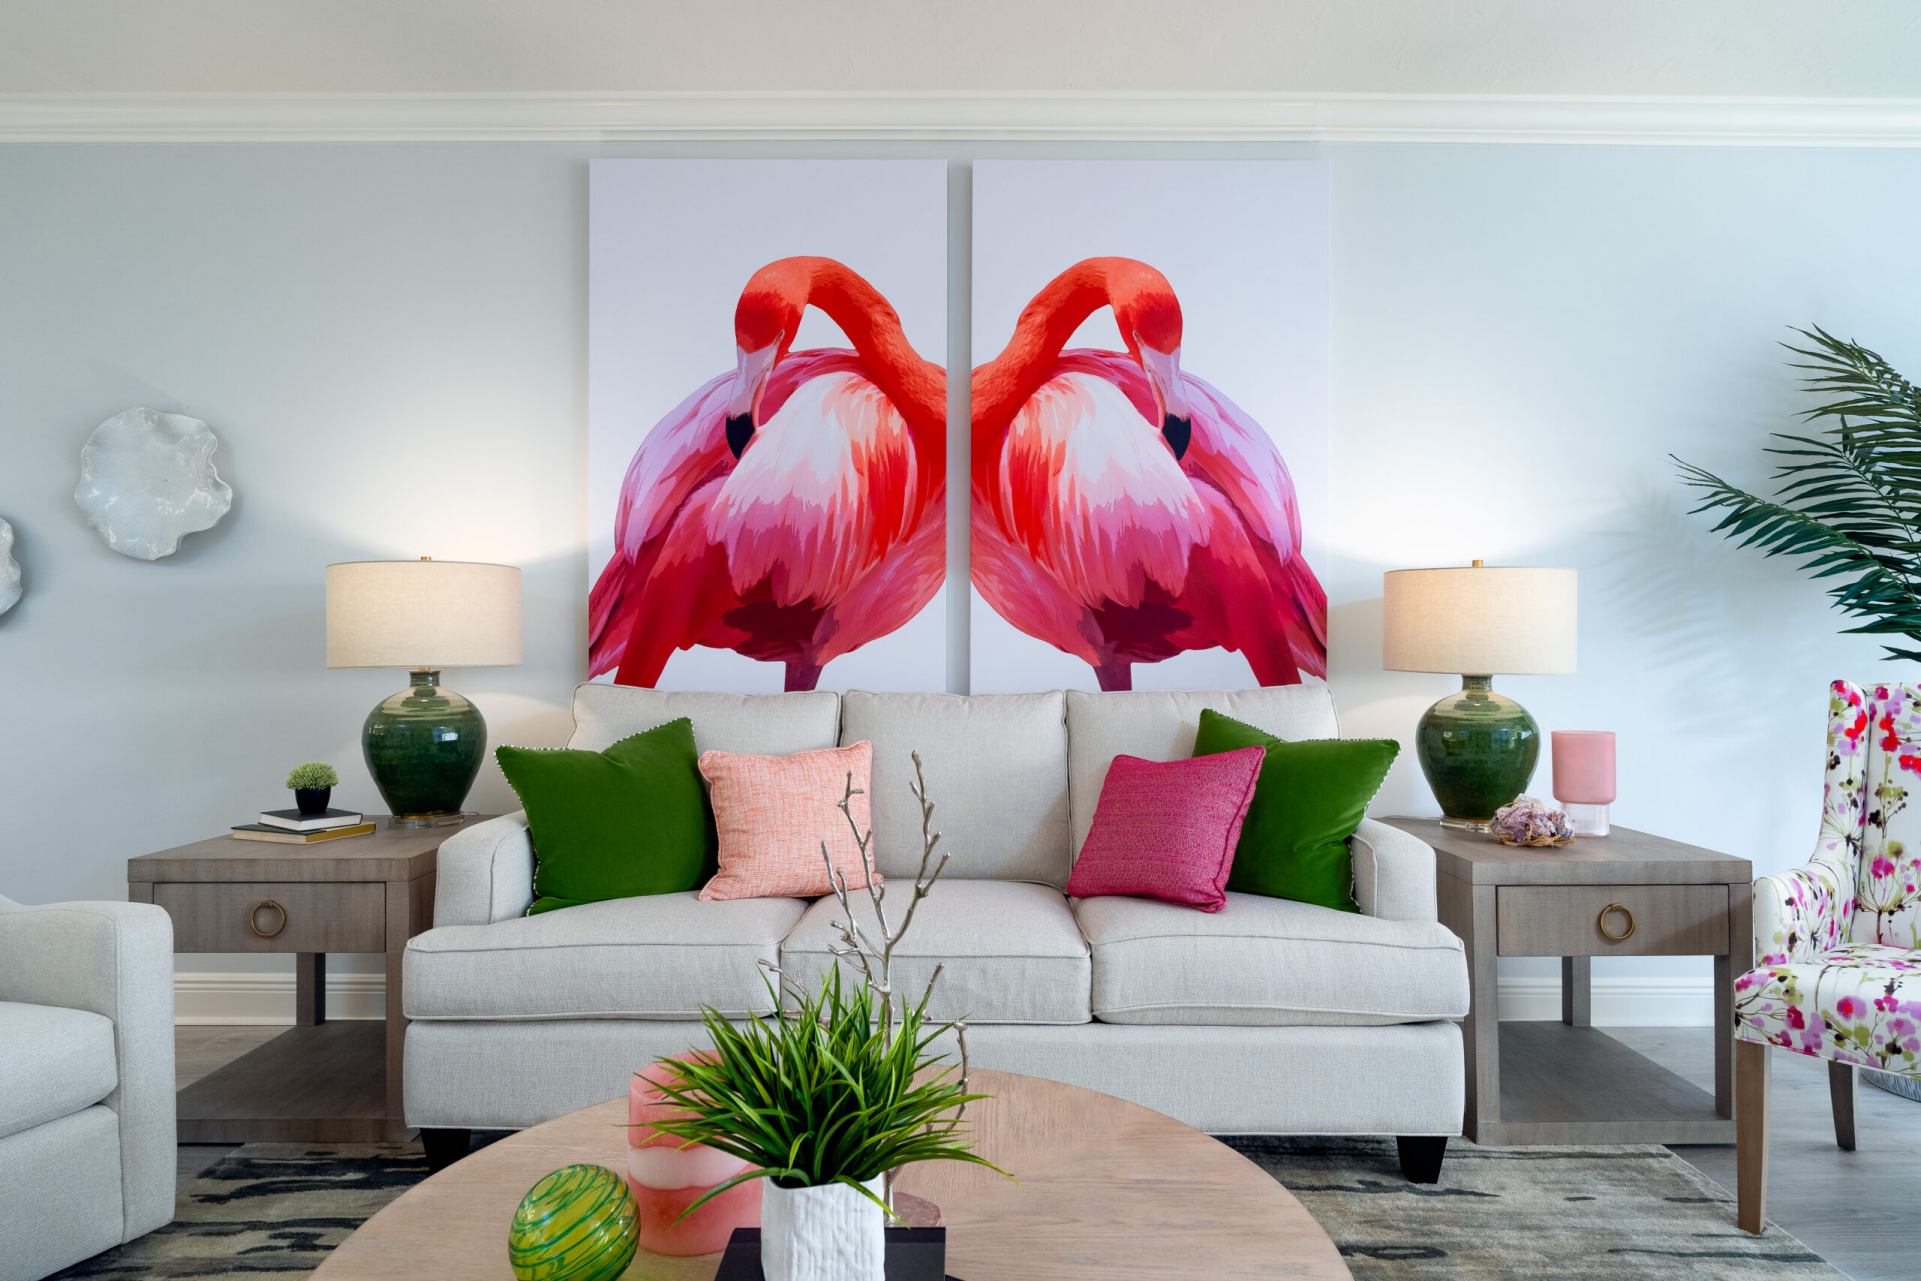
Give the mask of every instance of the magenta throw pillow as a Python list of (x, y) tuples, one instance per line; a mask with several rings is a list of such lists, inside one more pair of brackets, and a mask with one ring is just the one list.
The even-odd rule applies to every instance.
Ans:
[(1265, 754), (1263, 747), (1249, 747), (1218, 754), (1170, 762), (1154, 762), (1126, 755), (1115, 756), (1108, 770), (1088, 835), (1065, 890), (1070, 897), (1136, 894), (1217, 913), (1225, 904), (1225, 890), (1245, 817), (1251, 804)]

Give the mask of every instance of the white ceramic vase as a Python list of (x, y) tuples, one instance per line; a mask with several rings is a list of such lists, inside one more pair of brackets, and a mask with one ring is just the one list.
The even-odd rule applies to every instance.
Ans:
[[(761, 1213), (761, 1262), (765, 1281), (885, 1281), (885, 1213), (876, 1203), (844, 1183), (793, 1189), (780, 1188), (770, 1179), (765, 1182)], [(877, 1178), (865, 1186), (878, 1197), (882, 1192), (882, 1180)]]

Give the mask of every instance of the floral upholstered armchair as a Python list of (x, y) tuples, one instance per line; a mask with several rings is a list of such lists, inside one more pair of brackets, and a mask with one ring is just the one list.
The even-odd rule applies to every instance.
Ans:
[(1757, 879), (1753, 887), (1753, 926), (1758, 966), (1735, 981), (1736, 1101), (1740, 1227), (1758, 1234), (1765, 1221), (1767, 1050), (1771, 1045), (1828, 1061), (1837, 1141), (1846, 1151), (1854, 1149), (1853, 1070), (1862, 1065), (1921, 1079), (1921, 686), (1881, 685), (1866, 689), (1838, 680), (1831, 687), (1826, 783), (1820, 837), (1812, 861), (1789, 872)]

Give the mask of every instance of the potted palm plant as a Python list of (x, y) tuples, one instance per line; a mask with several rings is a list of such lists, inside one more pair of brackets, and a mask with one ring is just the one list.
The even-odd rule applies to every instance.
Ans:
[[(1823, 427), (1819, 435), (1776, 434), (1777, 444), (1766, 451), (1786, 460), (1776, 469), (1777, 496), (1770, 500), (1738, 488), (1705, 469), (1676, 459), (1685, 483), (1705, 492), (1695, 512), (1720, 512), (1714, 531), (1767, 554), (1807, 557), (1801, 567), (1817, 578), (1840, 579), (1829, 593), (1842, 613), (1868, 621), (1845, 632), (1904, 637), (1921, 645), (1921, 407), (1921, 392), (1875, 352), (1817, 328), (1799, 331), (1812, 345), (1787, 349), (1805, 359), (1803, 383), (1825, 399), (1803, 414)], [(1921, 659), (1921, 650), (1883, 643), (1891, 659)]]
[[(652, 1124), (664, 1133), (735, 1156), (749, 1167), (688, 1206), (681, 1217), (746, 1179), (766, 1179), (761, 1212), (761, 1264), (766, 1281), (883, 1281), (891, 1175), (905, 1165), (932, 1160), (958, 1160), (1002, 1170), (969, 1150), (963, 1125), (966, 1104), (988, 1096), (968, 1093), (964, 1022), (933, 1024), (926, 1014), (939, 969), (916, 1004), (894, 996), (890, 977), (893, 952), (947, 861), (933, 858), (938, 839), (917, 753), (914, 792), (922, 807), (924, 854), (898, 926), (889, 928), (870, 850), (871, 837), (853, 821), (849, 801), (858, 793), (850, 775), (840, 808), (853, 830), (865, 868), (876, 925), (858, 924), (843, 880), (821, 848), (845, 917), (833, 952), (859, 976), (858, 984), (844, 984), (839, 965), (831, 966), (816, 990), (802, 990), (773, 967), (768, 987), (775, 1013), (736, 1024), (711, 1007), (702, 1012), (712, 1051), (658, 1061), (667, 1070), (657, 1089), (681, 1114)], [(960, 1064), (949, 1067), (931, 1047), (951, 1031), (959, 1040)]]

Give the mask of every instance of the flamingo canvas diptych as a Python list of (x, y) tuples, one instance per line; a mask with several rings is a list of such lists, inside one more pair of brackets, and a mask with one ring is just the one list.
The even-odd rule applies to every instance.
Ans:
[(964, 566), (947, 563), (946, 168), (944, 161), (594, 161), (590, 205), (590, 674), (659, 688), (940, 690), (949, 682), (943, 584), (971, 593), (970, 666), (973, 691), (1235, 687), (1326, 678), (1326, 598), (1314, 568), (1325, 518), (1327, 431), (1327, 179), (1323, 164), (1284, 162), (977, 162), (974, 173), (971, 419), (965, 437), (970, 553)]
[(607, 161), (593, 162), (590, 193), (589, 674), (648, 687), (755, 691), (839, 688), (938, 690), (945, 687), (945, 523), (946, 164), (939, 161)]
[(1315, 570), (1326, 510), (1328, 313), (1327, 172), (1318, 162), (979, 161), (974, 165), (971, 486), (971, 683), (974, 693), (1049, 688), (1227, 688), (1326, 677), (1326, 598)]

